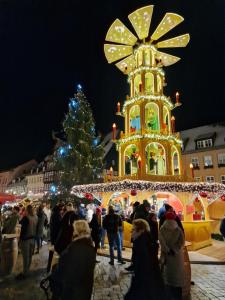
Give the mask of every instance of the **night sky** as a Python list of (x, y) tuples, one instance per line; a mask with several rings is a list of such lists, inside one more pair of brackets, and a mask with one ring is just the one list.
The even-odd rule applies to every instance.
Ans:
[(52, 130), (58, 131), (62, 129), (62, 120), (67, 111), (69, 97), (73, 96), (77, 83), (81, 84), (93, 110), (97, 131), (103, 134), (110, 132), (112, 123), (116, 122), (122, 128), (121, 120), (113, 114), (116, 110), (116, 104), (119, 100), (123, 102), (128, 91), (128, 86), (126, 78), (116, 67), (107, 63), (103, 50), (104, 39), (107, 31), (112, 22), (117, 18), (124, 22), (127, 27), (132, 30), (127, 15), (136, 9), (149, 4), (155, 4), (150, 30), (151, 34), (166, 12), (173, 12), (182, 15), (186, 20), (164, 36), (161, 40), (189, 32), (192, 39), (186, 48), (161, 50), (183, 58), (179, 62), (165, 69), (167, 85), (164, 93), (173, 97), (177, 89), (180, 93), (180, 98), (183, 105), (175, 111), (177, 129), (180, 130), (211, 123), (225, 119), (224, 91), (225, 65), (224, 61), (225, 19), (225, 2), (221, 0), (169, 0), (148, 1), (134, 0), (99, 0), (95, 1), (75, 0), (0, 0), (0, 131), (1, 142), (0, 151), (0, 170), (6, 169), (33, 158), (41, 159), (51, 151), (53, 143), (51, 136)]

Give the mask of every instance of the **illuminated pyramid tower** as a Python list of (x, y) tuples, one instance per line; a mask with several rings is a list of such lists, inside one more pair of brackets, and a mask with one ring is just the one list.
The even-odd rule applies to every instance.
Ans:
[(184, 181), (181, 159), (181, 150), (182, 142), (175, 130), (175, 119), (171, 114), (171, 110), (180, 105), (179, 100), (179, 95), (176, 96), (176, 104), (172, 103), (169, 97), (165, 96), (163, 89), (165, 85), (165, 74), (162, 67), (172, 65), (181, 59), (157, 50), (161, 48), (185, 47), (188, 43), (190, 38), (188, 33), (171, 39), (158, 42), (160, 38), (184, 20), (181, 16), (173, 13), (167, 13), (151, 36), (149, 36), (149, 31), (153, 10), (153, 4), (139, 9), (130, 14), (128, 17), (138, 37), (138, 38), (118, 19), (115, 20), (109, 29), (106, 36), (106, 41), (111, 43), (104, 45), (104, 52), (109, 63), (116, 62), (116, 66), (127, 76), (130, 86), (130, 96), (127, 96), (121, 114), (119, 102), (118, 105), (118, 113), (125, 117), (125, 132), (121, 132), (120, 139), (115, 141), (119, 152), (119, 177), (148, 180), (171, 181)]

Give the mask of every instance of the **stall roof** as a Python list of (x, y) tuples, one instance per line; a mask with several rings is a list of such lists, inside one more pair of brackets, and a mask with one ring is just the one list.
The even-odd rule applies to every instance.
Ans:
[(133, 189), (141, 191), (156, 191), (179, 192), (200, 192), (202, 191), (223, 194), (225, 194), (225, 185), (220, 183), (207, 183), (202, 182), (198, 183), (178, 182), (157, 182), (137, 180), (124, 180), (122, 181), (118, 181), (107, 183), (102, 183), (83, 185), (77, 185), (72, 188), (71, 193), (75, 194), (83, 192), (93, 193), (100, 192), (116, 192), (128, 190), (133, 190)]

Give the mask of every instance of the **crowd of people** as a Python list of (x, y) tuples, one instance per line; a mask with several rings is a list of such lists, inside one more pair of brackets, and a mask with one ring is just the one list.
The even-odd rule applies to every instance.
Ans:
[[(51, 243), (53, 247), (50, 251), (47, 270), (51, 270), (52, 259), (55, 250), (59, 256), (58, 264), (53, 268), (50, 281), (54, 299), (67, 300), (73, 299), (86, 300), (91, 299), (95, 264), (99, 262), (97, 258), (97, 252), (99, 248), (105, 248), (106, 235), (109, 247), (109, 264), (114, 267), (115, 261), (114, 250), (117, 249), (117, 264), (125, 264), (123, 257), (123, 228), (124, 216), (115, 212), (114, 207), (110, 206), (107, 211), (93, 205), (75, 207), (71, 202), (65, 203), (60, 202), (51, 209), (48, 203), (42, 202), (36, 210), (30, 204), (26, 208), (17, 206), (13, 208), (10, 216), (4, 221), (2, 233), (6, 234), (15, 233), (18, 221), (21, 225), (20, 240), (20, 247), (23, 260), (23, 272), (17, 275), (17, 279), (25, 279), (29, 274), (33, 254), (38, 254), (44, 242), (43, 238)], [(131, 264), (124, 270), (132, 273), (131, 285), (124, 299), (128, 300), (171, 299), (182, 299), (182, 287), (184, 283), (184, 258), (183, 254), (184, 240), (184, 232), (181, 221), (171, 206), (165, 203), (157, 215), (151, 209), (151, 205), (145, 199), (142, 204), (136, 201), (133, 205), (133, 211), (126, 220), (133, 225), (131, 234), (132, 250)], [(160, 248), (160, 259), (158, 257)]]

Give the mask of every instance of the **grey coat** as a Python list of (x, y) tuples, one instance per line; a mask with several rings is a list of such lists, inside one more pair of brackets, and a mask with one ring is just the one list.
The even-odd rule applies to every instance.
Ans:
[(163, 267), (163, 275), (166, 286), (167, 285), (175, 287), (180, 287), (184, 286), (184, 256), (183, 252), (184, 242), (184, 235), (182, 231), (177, 224), (175, 220), (166, 220), (162, 226), (159, 233), (159, 239), (161, 247), (161, 256), (160, 260)]

